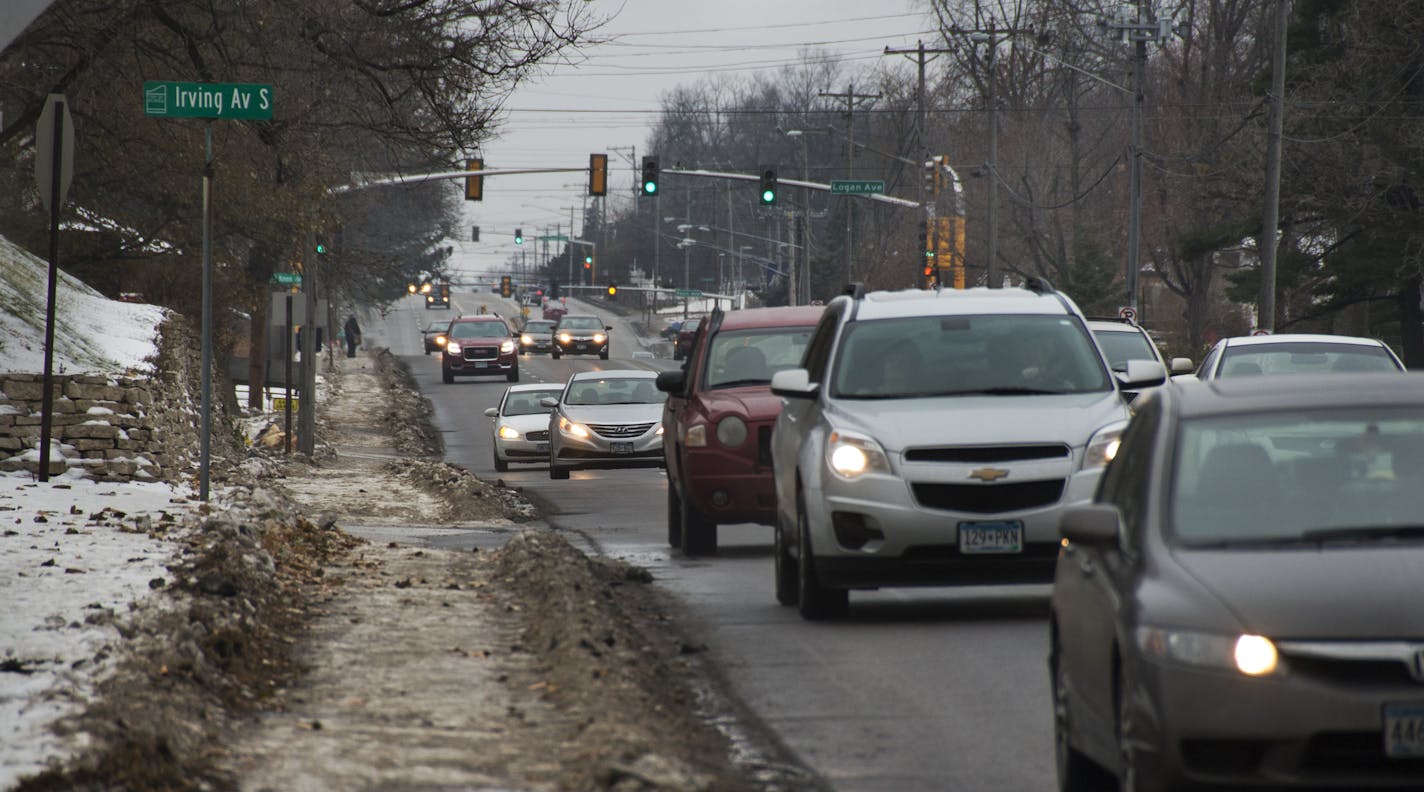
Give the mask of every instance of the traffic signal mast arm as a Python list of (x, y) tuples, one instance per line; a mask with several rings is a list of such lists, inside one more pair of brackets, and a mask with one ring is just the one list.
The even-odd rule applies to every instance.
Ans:
[(358, 180), (350, 184), (331, 188), (332, 193), (343, 193), (375, 186), (416, 183), (445, 179), (461, 179), (472, 176), (486, 176), (546, 173), (587, 173), (587, 166), (572, 168), (537, 168), (466, 170), (449, 171), (421, 174), (403, 174)]
[[(718, 178), (761, 183), (761, 173), (750, 174), (696, 170), (663, 168), (660, 173), (707, 178)], [(866, 199), (903, 207), (918, 208), (922, 206), (921, 202), (879, 194), (857, 194), (853, 197)], [(782, 186), (791, 186), (827, 192), (832, 190), (830, 184), (777, 177), (777, 183)]]

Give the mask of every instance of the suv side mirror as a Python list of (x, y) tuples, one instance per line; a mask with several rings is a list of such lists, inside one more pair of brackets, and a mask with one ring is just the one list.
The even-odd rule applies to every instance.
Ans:
[(610, 325), (605, 325), (604, 329), (607, 331), (610, 331), (614, 328)]
[(809, 372), (803, 368), (781, 370), (773, 374), (770, 383), (771, 392), (775, 395), (790, 398), (798, 398), (809, 399), (815, 397), (819, 389), (819, 383), (810, 383), (809, 378)]
[(1191, 358), (1185, 357), (1177, 357), (1170, 360), (1170, 371), (1172, 375), (1190, 374), (1195, 372), (1195, 366)]
[(660, 391), (675, 395), (683, 393), (686, 381), (684, 369), (661, 371), (655, 378), (655, 386)]
[(1117, 374), (1122, 390), (1138, 390), (1161, 385), (1166, 381), (1167, 375), (1166, 369), (1160, 362), (1144, 360), (1128, 360), (1124, 372)]

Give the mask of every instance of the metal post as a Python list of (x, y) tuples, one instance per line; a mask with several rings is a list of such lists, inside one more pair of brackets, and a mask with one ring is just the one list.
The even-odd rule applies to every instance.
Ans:
[(210, 122), (205, 127), (205, 160), (202, 185), (202, 271), (201, 412), (200, 465), (200, 500), (205, 502), (209, 499), (210, 467), (212, 348), (212, 273), (211, 250), (211, 198), (213, 175), (213, 148)]
[(303, 269), (304, 314), (302, 326), (300, 355), (301, 361), (301, 378), (298, 414), (298, 450), (310, 457), (315, 453), (315, 419), (315, 384), (317, 365), (316, 327), (317, 317), (317, 291), (319, 284), (319, 257), (315, 254), (315, 233), (309, 233), (303, 259), (307, 262)]
[(285, 335), (282, 347), (285, 360), (284, 367), (284, 386), (285, 390), (284, 411), (284, 455), (290, 455), (292, 448), (293, 429), (292, 424), (292, 363), (293, 351), (292, 347), (293, 327), (293, 297), (289, 290), (285, 297)]
[[(853, 106), (855, 94), (853, 84), (848, 84), (847, 97), (847, 157), (846, 180), (853, 179), (853, 161), (855, 141), (854, 137)], [(855, 212), (855, 201), (848, 194), (844, 199), (846, 203), (847, 212), (846, 233), (846, 284), (850, 284), (853, 280), (852, 250), (853, 246), (853, 232)], [(793, 246), (795, 242), (793, 230)]]
[(45, 330), (43, 390), (41, 401), (41, 419), (40, 454), (38, 476), (39, 482), (47, 482), (49, 477), (50, 447), (52, 440), (53, 392), (53, 350), (57, 287), (59, 218), (60, 214), (65, 103), (59, 100), (55, 105), (53, 116), (52, 140), (53, 164), (51, 169), (50, 210), (50, 241)]
[[(1143, 77), (1146, 61), (1146, 40), (1138, 39), (1134, 44), (1135, 49), (1131, 117), (1131, 142), (1129, 180), (1129, 202), (1127, 267), (1126, 278), (1128, 294), (1128, 304), (1136, 315), (1138, 308), (1138, 278), (1140, 266), (1141, 204), (1141, 172)], [(1139, 4), (1139, 23), (1141, 23), (1141, 8)]]
[[(682, 244), (684, 252), (684, 289), (691, 291), (690, 270), (690, 245)], [(685, 186), (685, 223), (689, 226), (688, 230), (690, 234), (690, 181)], [(686, 319), (689, 315), (689, 304), (690, 298), (684, 297), (683, 312)]]
[(987, 176), (989, 180), (988, 191), (987, 222), (988, 228), (986, 278), (988, 287), (997, 289), (1000, 285), (997, 274), (997, 197), (998, 189), (997, 156), (998, 120), (996, 88), (996, 57), (997, 41), (995, 25), (991, 20), (988, 32), (988, 79), (989, 131)]

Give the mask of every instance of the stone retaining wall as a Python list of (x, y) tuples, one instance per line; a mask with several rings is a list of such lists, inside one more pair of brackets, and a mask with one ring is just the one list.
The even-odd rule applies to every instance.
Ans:
[[(49, 475), (58, 476), (71, 469), (82, 470), (86, 478), (102, 481), (158, 480), (175, 481), (191, 473), (198, 442), (197, 371), (192, 334), (181, 320), (170, 318), (160, 325), (159, 354), (155, 367), (160, 374), (151, 378), (90, 373), (54, 376), (51, 437), (59, 452), (51, 451)], [(0, 472), (38, 471), (43, 388), (43, 374), (0, 372)], [(215, 429), (222, 421), (219, 405), (215, 404)]]

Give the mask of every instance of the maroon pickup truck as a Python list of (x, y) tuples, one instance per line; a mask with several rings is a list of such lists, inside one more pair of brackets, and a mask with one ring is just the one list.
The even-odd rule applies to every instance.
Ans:
[(775, 500), (770, 458), (770, 435), (782, 401), (770, 393), (769, 382), (774, 372), (799, 366), (806, 345), (822, 313), (821, 306), (715, 311), (700, 324), (681, 369), (663, 372), (657, 378), (657, 387), (669, 394), (662, 417), (664, 451), (668, 480), (668, 542), (688, 556), (715, 554), (717, 550), (717, 525), (749, 522), (773, 524)]

